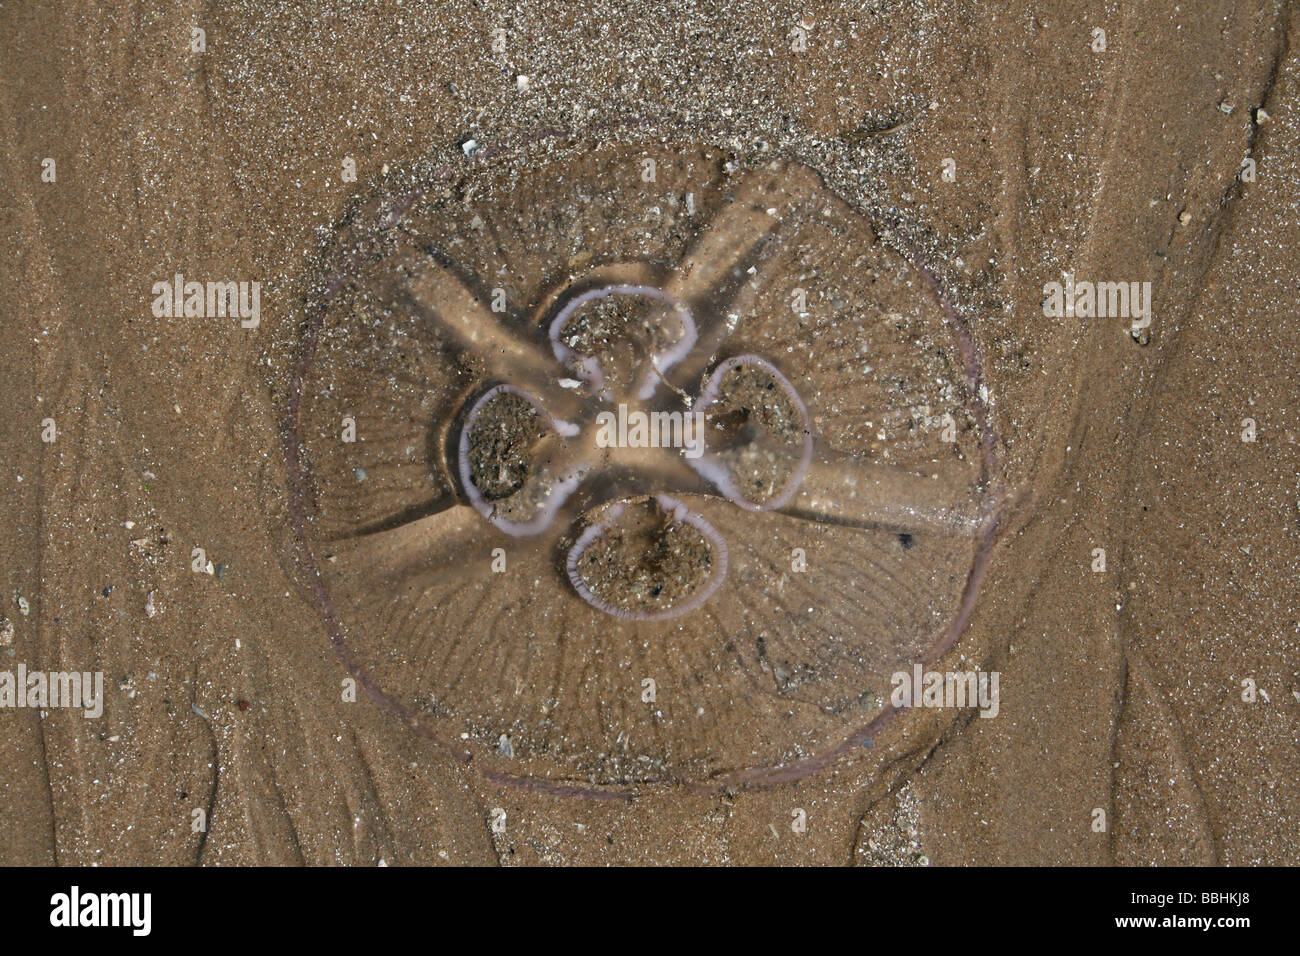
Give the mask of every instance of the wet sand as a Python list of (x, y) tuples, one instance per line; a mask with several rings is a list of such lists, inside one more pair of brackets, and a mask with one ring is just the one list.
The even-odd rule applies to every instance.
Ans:
[[(638, 3), (594, 7), (420, 4), (407, 0), (344, 13), (313, 3), (5, 5), (0, 11), (0, 161), (10, 188), (0, 206), (6, 348), (0, 350), (8, 532), (0, 537), (1, 613), (14, 627), (0, 666), (104, 672), (104, 717), (67, 710), (0, 709), (0, 862), (89, 864), (293, 863), (1290, 864), (1300, 843), (1300, 603), (1299, 330), (1290, 303), (1300, 231), (1300, 72), (1290, 8), (1270, 3), (1151, 4), (1119, 15), (1102, 3), (981, 6), (728, 4), (685, 12)], [(841, 197), (891, 216), (949, 287), (982, 350), (1004, 481), (1015, 496), (972, 619), (939, 666), (1001, 673), (999, 716), (915, 708), (889, 723), (871, 746), (800, 779), (716, 788), (670, 787), (598, 800), (502, 784), (368, 700), (340, 700), (347, 676), (295, 571), (281, 413), (297, 336), (321, 275), (320, 254), (359, 195), (389, 172), (431, 157), (453, 169), (519, 144), (540, 130), (617, 128), (752, 148), (761, 141), (809, 159)], [(1043, 286), (1064, 277), (1153, 283), (1152, 324), (1135, 337), (1127, 319), (1044, 315)], [(185, 278), (261, 282), (260, 321), (154, 315), (154, 283)], [(205, 30), (206, 52), (191, 51), (194, 26)]]

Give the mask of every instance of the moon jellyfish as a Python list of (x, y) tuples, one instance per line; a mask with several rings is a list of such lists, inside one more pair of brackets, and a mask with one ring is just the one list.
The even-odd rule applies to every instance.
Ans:
[[(713, 786), (796, 777), (824, 766), (863, 742), (887, 715), (891, 674), (937, 660), (959, 636), (974, 602), (998, 518), (993, 437), (981, 392), (979, 351), (932, 272), (900, 239), (831, 192), (816, 171), (794, 160), (730, 155), (712, 148), (547, 142), (449, 170), (432, 168), (371, 189), (339, 227), (301, 335), (286, 407), (286, 449), (298, 567), (341, 661), (372, 699), (491, 778), (564, 792), (601, 793), (670, 785)], [(657, 161), (652, 182), (643, 177), (645, 156)]]

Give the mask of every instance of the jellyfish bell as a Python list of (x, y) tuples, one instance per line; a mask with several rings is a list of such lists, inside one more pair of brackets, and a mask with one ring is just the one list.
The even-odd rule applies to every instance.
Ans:
[[(318, 286), (331, 290), (305, 328), (286, 430), (294, 533), (311, 596), (345, 666), (409, 727), (462, 751), (486, 774), (560, 792), (755, 781), (810, 772), (836, 756), (889, 708), (890, 676), (952, 644), (969, 616), (989, 547), (989, 448), (976, 345), (911, 258), (881, 241), (871, 220), (834, 195), (811, 168), (794, 160), (745, 159), (693, 144), (676, 144), (653, 185), (635, 175), (645, 142), (496, 154), (473, 164), (460, 188), (432, 183), (372, 202), (369, 227), (352, 222)], [(926, 409), (947, 409), (959, 426), (949, 442)], [(686, 421), (704, 420), (699, 455), (687, 455)], [(630, 441), (633, 411), (645, 415), (645, 441)], [(357, 441), (340, 442), (338, 422), (356, 420)], [(616, 448), (598, 439), (613, 413)], [(646, 679), (658, 688), (652, 707), (639, 693)], [(691, 194), (693, 210), (662, 200)]]

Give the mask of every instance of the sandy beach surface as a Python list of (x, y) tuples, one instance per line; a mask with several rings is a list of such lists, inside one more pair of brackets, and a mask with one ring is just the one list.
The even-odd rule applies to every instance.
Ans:
[[(1300, 35), (1291, 3), (1217, 0), (1200, 3), (724, 3), (73, 1), (54, 4), (0, 3), (0, 328), (0, 481), (6, 489), (0, 545), (0, 670), (103, 672), (103, 715), (68, 708), (0, 707), (0, 862), (8, 864), (1191, 864), (1296, 864), (1300, 838), (1300, 334), (1294, 307), (1300, 239)], [(935, 668), (1000, 674), (999, 711), (912, 707), (809, 773), (728, 777), (746, 752), (783, 753), (803, 740), (775, 709), (716, 688), (682, 651), (680, 685), (710, 702), (709, 727), (675, 738), (656, 781), (628, 778), (597, 729), (496, 737), (487, 657), (465, 662), (471, 694), (425, 700), (389, 610), (397, 594), (365, 577), (370, 560), (305, 572), (285, 430), (306, 325), (340, 274), (377, 288), (400, 273), (382, 242), (354, 262), (364, 223), (418, 182), (446, 183), (447, 216), (416, 208), (423, 235), (493, 229), (495, 246), (463, 250), (489, 264), (498, 249), (549, 249), (580, 168), (597, 183), (601, 153), (660, 157), (666, 184), (686, 157), (778, 157), (837, 203), (827, 255), (869, 242), (852, 209), (894, 226), (869, 269), (909, 307), (923, 296), (902, 249), (935, 272), (978, 350), (1004, 510), (968, 619)], [(260, 283), (256, 316), (158, 315), (156, 284), (185, 280)], [(1073, 281), (1150, 283), (1149, 318), (1048, 313), (1045, 286)], [(563, 642), (576, 687), (614, 678), (622, 649), (577, 624), (526, 638)], [(349, 667), (322, 618), (318, 579), (359, 631), (383, 686), (348, 700)], [(593, 193), (573, 221), (598, 262), (604, 230), (672, 249), (678, 233), (607, 216)], [(807, 735), (862, 726), (759, 661)], [(921, 377), (918, 354), (960, 354), (934, 318), (872, 372)], [(369, 502), (320, 470), (312, 478), (322, 513), (360, 520)], [(518, 582), (517, 613), (546, 618), (552, 595), (591, 613), (561, 584)], [(368, 356), (361, 337), (328, 353), (340, 382)], [(699, 192), (702, 218), (727, 223), (727, 185)], [(464, 747), (409, 718), (423, 705), (441, 729), (466, 716)], [(734, 535), (732, 569), (710, 611), (725, 623), (727, 588), (746, 580)], [(839, 280), (867, 303), (875, 294), (846, 256)], [(646, 606), (675, 595), (609, 574)], [(716, 779), (689, 769), (708, 753), (732, 762)], [(708, 535), (678, 528), (678, 540), (708, 556)], [(399, 407), (377, 392), (357, 392), (365, 411)], [(402, 415), (441, 399), (408, 388)], [(421, 504), (411, 485), (396, 485), (394, 508)], [(431, 618), (428, 641), (462, 633)], [(524, 633), (502, 623), (492, 638), (517, 644)], [(676, 572), (706, 578), (706, 556)], [(901, 569), (929, 561), (923, 540)], [(537, 694), (544, 714), (566, 703)]]

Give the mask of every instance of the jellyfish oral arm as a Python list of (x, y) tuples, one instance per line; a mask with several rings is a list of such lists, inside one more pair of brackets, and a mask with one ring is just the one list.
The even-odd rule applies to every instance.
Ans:
[(781, 511), (788, 515), (818, 522), (892, 531), (897, 533), (975, 536), (983, 527), (987, 516), (979, 503), (983, 497), (978, 487), (947, 479), (942, 474), (926, 475), (869, 461), (864, 458), (817, 446), (797, 494)]
[(445, 337), (480, 359), (489, 378), (512, 382), (536, 394), (553, 414), (567, 416), (575, 414), (578, 403), (575, 396), (558, 384), (563, 370), (536, 334), (506, 314), (493, 312), (466, 283), (450, 269), (432, 261), (413, 277), (405, 294), (408, 303), (420, 317), (429, 322)]
[(734, 198), (693, 245), (664, 288), (677, 300), (689, 303), (696, 312), (697, 339), (688, 356), (683, 356), (675, 378), (685, 383), (696, 381), (710, 364), (752, 298), (763, 256), (803, 222), (821, 191), (816, 176), (806, 169), (783, 166), (756, 171), (738, 190)]

